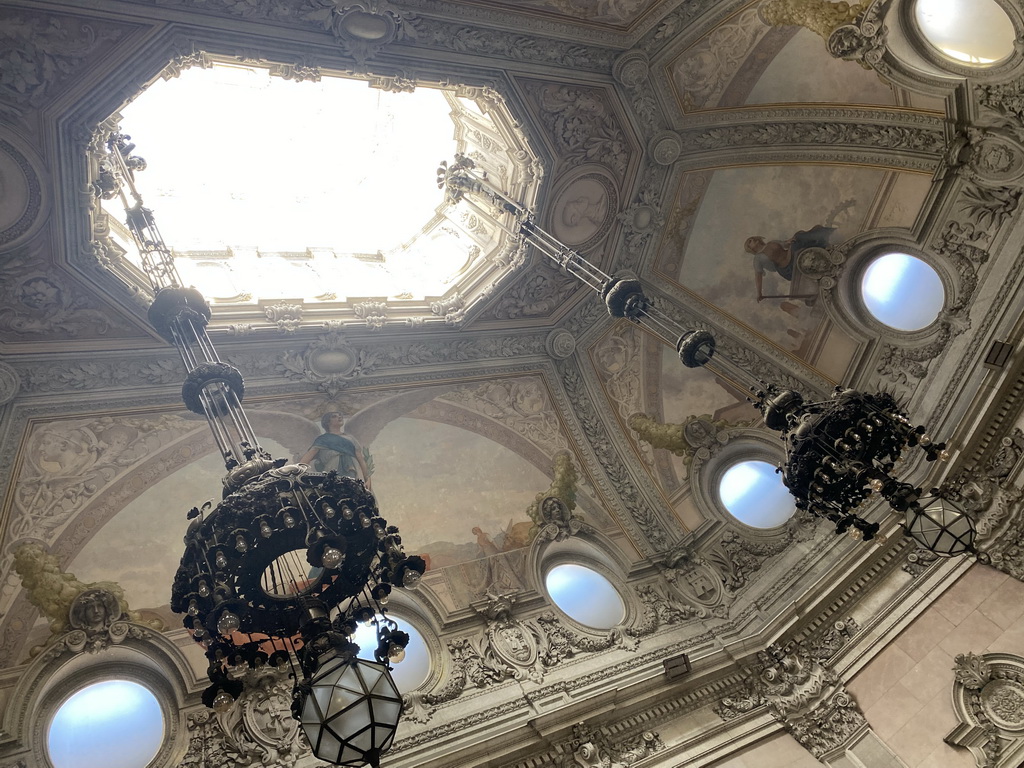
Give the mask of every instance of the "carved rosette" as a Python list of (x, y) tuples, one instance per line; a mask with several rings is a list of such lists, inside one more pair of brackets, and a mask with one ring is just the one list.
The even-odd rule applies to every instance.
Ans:
[(978, 654), (968, 653), (955, 657), (953, 693), (954, 710), (960, 723), (944, 740), (950, 745), (968, 748), (974, 755), (978, 765), (984, 768), (999, 765), (1002, 754), (1018, 750), (1024, 740), (1024, 657), (1005, 653)]

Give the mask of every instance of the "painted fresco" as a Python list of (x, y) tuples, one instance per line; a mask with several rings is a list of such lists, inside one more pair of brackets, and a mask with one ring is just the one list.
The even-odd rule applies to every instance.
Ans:
[[(900, 174), (862, 167), (811, 165), (746, 167), (688, 174), (681, 183), (657, 267), (663, 274), (737, 319), (784, 349), (810, 362), (815, 333), (825, 316), (816, 299), (816, 283), (800, 274), (793, 257), (802, 245), (836, 245), (861, 232), (879, 226), (885, 210), (896, 211), (884, 223), (909, 225), (920, 208), (929, 186), (919, 177), (899, 184)], [(769, 245), (791, 256), (787, 267), (771, 264), (765, 253), (751, 253)], [(722, 222), (734, 222), (724, 229)]]
[(590, 358), (607, 399), (636, 452), (664, 494), (669, 498), (682, 488), (688, 476), (687, 464), (684, 460), (668, 451), (653, 449), (648, 442), (640, 440), (628, 425), (629, 416), (642, 413), (664, 423), (681, 423), (695, 415), (709, 415), (714, 420), (725, 420), (735, 423), (753, 421), (758, 414), (741, 394), (707, 370), (685, 368), (673, 349), (631, 324), (623, 322), (613, 327), (590, 347)]
[[(258, 435), (274, 434), (279, 440), (260, 439), (272, 455), (325, 463), (323, 468), (360, 476), (366, 471), (384, 517), (402, 530), (405, 550), (425, 556), (432, 571), (524, 549), (538, 532), (527, 511), (538, 495), (550, 488), (554, 457), (570, 447), (540, 376), (523, 376), (462, 384), (379, 392), (351, 392), (333, 403), (314, 398), (283, 403), (252, 404), (248, 410)], [(173, 445), (166, 448), (188, 457), (186, 462), (168, 462), (176, 471), (162, 470), (165, 446), (137, 442), (139, 428), (132, 419), (104, 421), (107, 439), (115, 441), (126, 473), (119, 505), (100, 504), (94, 512), (87, 499), (73, 510), (80, 513), (57, 549), (80, 548), (66, 568), (83, 581), (113, 580), (121, 584), (133, 609), (157, 609), (168, 604), (167, 588), (179, 563), (186, 511), (208, 499), (218, 500), (224, 470), (203, 422), (167, 416), (149, 420), (155, 424), (167, 420), (188, 431), (189, 448)], [(31, 438), (31, 473), (50, 472), (60, 476), (81, 471), (84, 462), (95, 461), (95, 451), (81, 445), (82, 426), (72, 430), (41, 427)], [(615, 525), (594, 500), (594, 489), (577, 462), (580, 510), (589, 524), (606, 531)], [(326, 447), (324, 422), (331, 431), (349, 435), (361, 451), (347, 463)], [(324, 416), (336, 411), (351, 414), (343, 424)]]
[(752, 4), (725, 19), (701, 39), (690, 45), (669, 63), (667, 70), (681, 108), (686, 113), (747, 105), (797, 103), (831, 103), (877, 105), (895, 105), (895, 92), (873, 72), (830, 56), (822, 39), (812, 31), (794, 26), (770, 27), (761, 18), (757, 4)]
[(781, 50), (776, 53), (750, 91), (744, 103), (750, 105), (788, 103), (833, 103), (875, 105), (895, 105), (895, 95), (892, 87), (883, 82), (874, 71), (867, 70), (854, 63), (834, 58), (828, 54), (822, 38), (808, 29), (798, 29)]

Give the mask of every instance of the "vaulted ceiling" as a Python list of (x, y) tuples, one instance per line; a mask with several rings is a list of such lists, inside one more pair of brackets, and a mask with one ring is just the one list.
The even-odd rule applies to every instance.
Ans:
[[(181, 363), (145, 320), (148, 294), (139, 271), (123, 262), (95, 193), (97, 132), (149, 83), (216, 60), (266, 68), (295, 81), (332, 73), (365, 78), (383, 91), (440, 86), (509, 112), (508, 129), (469, 139), (475, 149), (537, 157), (517, 170), (541, 224), (607, 271), (637, 273), (663, 308), (689, 327), (706, 327), (753, 376), (824, 397), (836, 384), (890, 389), (930, 431), (959, 438), (961, 467), (990, 445), (973, 427), (986, 415), (981, 360), (994, 339), (1019, 339), (1022, 227), (1016, 210), (1024, 168), (1019, 54), (991, 70), (968, 71), (922, 49), (897, 2), (871, 5), (885, 16), (889, 37), (854, 23), (862, 47), (835, 58), (821, 35), (804, 26), (768, 24), (762, 4), (736, 0), (406, 0), (97, 0), (88, 4), (27, 0), (0, 4), (0, 477), (4, 489), (0, 546), (0, 699), (27, 709), (46, 697), (25, 681), (54, 618), (34, 605), (14, 570), (15, 551), (36, 542), (81, 583), (116, 581), (133, 609), (195, 668), (184, 676), (182, 702), (195, 710), (203, 667), (167, 601), (188, 508), (218, 494), (221, 471), (207, 427), (180, 406)], [(394, 765), (496, 765), (558, 752), (573, 723), (586, 720), (639, 732), (657, 727), (671, 750), (699, 739), (701, 728), (664, 725), (702, 703), (685, 696), (725, 685), (749, 652), (784, 634), (810, 633), (851, 607), (860, 573), (896, 570), (912, 547), (897, 535), (881, 548), (853, 542), (800, 515), (771, 530), (740, 525), (722, 507), (715, 485), (728, 465), (745, 457), (779, 461), (778, 439), (761, 425), (741, 383), (682, 366), (673, 350), (608, 314), (593, 292), (530, 250), (521, 264), (495, 255), (468, 302), (455, 288), (414, 305), (375, 296), (333, 302), (246, 299), (214, 303), (211, 337), (246, 377), (248, 415), (275, 453), (297, 460), (315, 439), (322, 414), (339, 409), (373, 460), (372, 485), (383, 513), (431, 563), (423, 588), (394, 607), (426, 636), (434, 666), (415, 692)], [(939, 318), (920, 331), (899, 332), (870, 317), (858, 290), (866, 264), (887, 248), (915, 254), (936, 268), (947, 296)], [(551, 612), (542, 584), (545, 567), (567, 561), (585, 562), (610, 577), (625, 597), (627, 620), (612, 631), (590, 631)], [(833, 229), (828, 249), (788, 281), (767, 273), (760, 301), (748, 236), (783, 241), (819, 225)], [(582, 533), (541, 535), (530, 505), (560, 481), (559, 456), (572, 460)], [(681, 456), (653, 446), (628, 425), (637, 412), (675, 425), (703, 415)], [(663, 678), (663, 663), (686, 652), (695, 670), (690, 689)], [(0, 734), (0, 754), (17, 755), (26, 742), (11, 715)], [(506, 618), (524, 635), (525, 657), (492, 638)], [(298, 164), (361, 151), (358, 146), (308, 146)], [(461, 221), (464, 237), (498, 237), (488, 223)], [(937, 480), (940, 470), (911, 462), (907, 470), (920, 482)], [(160, 759), (181, 761), (188, 747), (183, 741)], [(203, 134), (182, 130), (181, 143), (201, 145)]]

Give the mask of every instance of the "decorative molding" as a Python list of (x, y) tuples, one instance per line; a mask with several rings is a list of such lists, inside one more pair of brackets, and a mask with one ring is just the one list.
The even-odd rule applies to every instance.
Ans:
[(953, 708), (961, 724), (943, 739), (952, 746), (966, 747), (974, 756), (979, 768), (996, 768), (1004, 755), (1018, 751), (1024, 744), (1024, 658), (1007, 653), (973, 654), (958, 654), (955, 658), (953, 692)]
[(809, 121), (803, 120), (773, 121), (694, 128), (680, 132), (681, 149), (689, 154), (698, 151), (723, 151), (734, 152), (741, 148), (766, 146), (777, 147), (788, 145), (799, 146), (845, 147), (924, 155), (938, 159), (947, 145), (940, 126), (894, 125), (890, 123), (852, 122), (838, 122), (834, 118), (830, 121)]
[(69, 16), (44, 15), (26, 13), (6, 15), (0, 31), (0, 70), (5, 74), (0, 81), (0, 112), (20, 117), (28, 111), (37, 109), (49, 101), (67, 80), (80, 71), (88, 60), (102, 47), (119, 41), (125, 35), (125, 28), (108, 22), (100, 26)]
[(411, 36), (400, 12), (386, 0), (309, 0), (306, 6), (319, 6), (302, 14), (304, 20), (321, 24), (323, 29), (331, 32), (348, 55), (352, 56), (358, 65), (362, 66), (388, 45)]
[(593, 401), (588, 392), (579, 367), (566, 360), (557, 363), (565, 391), (576, 417), (591, 447), (622, 503), (649, 544), (659, 551), (665, 551), (670, 544), (668, 535), (656, 513), (641, 495), (630, 477), (627, 469), (620, 459), (602, 422)]
[(17, 371), (12, 367), (0, 361), (0, 405), (3, 405), (15, 399), (22, 387), (22, 383)]
[(297, 721), (291, 717), (292, 682), (287, 673), (291, 670), (263, 667), (257, 670), (247, 669), (240, 676), (245, 688), (232, 708), (223, 714), (206, 709), (188, 714), (187, 721), (189, 749), (177, 768), (240, 768), (256, 765), (272, 765), (276, 768), (290, 768), (311, 752)]
[(578, 723), (573, 728), (573, 739), (563, 746), (561, 750), (569, 754), (560, 762), (560, 768), (625, 768), (664, 749), (665, 745), (658, 733), (654, 731), (646, 731), (629, 738), (623, 738), (613, 741), (605, 730), (592, 727), (584, 723)]

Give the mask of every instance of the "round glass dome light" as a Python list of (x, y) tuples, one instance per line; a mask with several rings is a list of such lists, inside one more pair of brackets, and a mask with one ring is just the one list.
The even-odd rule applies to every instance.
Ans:
[(866, 307), (873, 317), (888, 327), (902, 331), (917, 331), (931, 325), (937, 318), (945, 302), (945, 294), (940, 277), (929, 264), (909, 254), (894, 252), (885, 254), (873, 260), (865, 271), (861, 283), (861, 295)]
[(996, 0), (916, 0), (914, 7), (915, 20), (927, 41), (947, 57), (955, 62), (979, 66), (989, 66), (1004, 61), (1013, 54), (1015, 34), (1014, 26), (1010, 18)]
[[(423, 684), (429, 674), (431, 666), (430, 654), (425, 641), (420, 632), (413, 626), (399, 617), (389, 614), (389, 618), (398, 625), (398, 630), (408, 633), (411, 639), (405, 649), (405, 657), (399, 662), (393, 664), (392, 677), (398, 690), (403, 693), (411, 692)], [(359, 657), (373, 662), (377, 642), (376, 627), (371, 623), (364, 624), (360, 623), (352, 639), (360, 648)]]
[(625, 616), (625, 607), (619, 593), (606, 577), (590, 568), (575, 564), (561, 564), (550, 569), (545, 576), (545, 585), (548, 593), (555, 605), (571, 618), (583, 625), (597, 629), (609, 629), (622, 623)]
[(165, 737), (165, 727), (162, 709), (155, 695), (147, 687), (128, 680), (115, 679), (91, 684), (74, 692), (60, 705), (50, 723), (47, 734), (47, 747), (50, 761), (55, 768), (145, 768), (159, 752)]
[(746, 460), (733, 465), (723, 475), (719, 484), (719, 496), (726, 509), (734, 518), (751, 527), (763, 529), (773, 528), (781, 525), (791, 518), (796, 511), (793, 498), (783, 482), (782, 477), (771, 464), (758, 460)]

